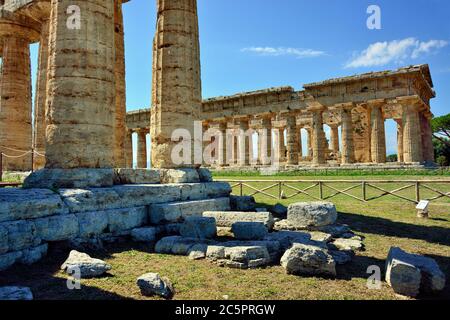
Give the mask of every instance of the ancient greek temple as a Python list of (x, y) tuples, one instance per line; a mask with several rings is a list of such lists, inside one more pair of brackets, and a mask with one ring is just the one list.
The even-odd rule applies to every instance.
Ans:
[[(218, 168), (229, 167), (269, 166), (275, 157), (284, 166), (353, 166), (357, 164), (386, 164), (386, 120), (393, 119), (397, 124), (398, 164), (421, 164), (433, 162), (430, 100), (436, 96), (428, 65), (411, 66), (392, 71), (376, 72), (306, 84), (300, 92), (289, 86), (202, 100), (201, 92), (199, 33), (196, 1), (157, 1), (158, 9), (157, 29), (153, 42), (153, 61), (152, 108), (126, 113), (125, 57), (122, 6), (128, 0), (87, 0), (83, 1), (55, 0), (2, 0), (0, 4), (0, 54), (2, 61), (0, 80), (0, 151), (3, 155), (3, 170), (24, 171), (43, 168), (50, 170), (129, 168), (133, 166), (132, 134), (137, 133), (137, 168), (147, 168), (146, 134), (151, 134), (151, 166), (155, 168), (177, 167), (171, 159), (172, 148), (180, 141), (172, 140), (172, 132), (181, 127), (191, 133), (191, 145), (217, 142), (216, 148), (212, 153), (213, 162), (203, 164)], [(38, 42), (40, 47), (35, 99), (33, 108), (31, 88), (30, 44)], [(200, 122), (203, 132), (213, 131), (217, 134), (207, 140), (194, 134), (194, 121)], [(326, 138), (324, 126), (330, 127), (330, 139)], [(307, 146), (302, 146), (302, 141), (307, 141)]]

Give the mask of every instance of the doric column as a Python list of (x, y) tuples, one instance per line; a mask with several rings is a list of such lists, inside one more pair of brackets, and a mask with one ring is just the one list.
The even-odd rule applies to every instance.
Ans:
[(325, 164), (326, 162), (324, 146), (325, 146), (324, 138), (323, 121), (323, 108), (318, 110), (312, 110), (313, 119), (312, 132), (312, 141), (313, 157), (313, 161), (312, 161), (314, 165), (318, 165)]
[(411, 163), (422, 162), (423, 158), (422, 151), (422, 143), (420, 126), (419, 115), (419, 109), (420, 105), (418, 97), (409, 97), (396, 98), (403, 107), (403, 116), (402, 120), (403, 124), (403, 145), (404, 163)]
[[(194, 141), (194, 123), (200, 113), (202, 100), (201, 95), (200, 56), (197, 5), (197, 0), (182, 1), (166, 0), (157, 0), (157, 26), (153, 49), (153, 81), (151, 118), (152, 158), (152, 166), (159, 168), (169, 168), (176, 167), (171, 158), (172, 149), (179, 142), (173, 142), (171, 138), (173, 131), (181, 128), (186, 130), (191, 134), (192, 149)], [(194, 165), (193, 160), (195, 154), (192, 154), (191, 163), (178, 165), (184, 167)]]
[(0, 45), (3, 49), (2, 58), (2, 70), (0, 86), (0, 152), (17, 158), (9, 158), (3, 157), (3, 169), (11, 171), (27, 171), (31, 169), (31, 153), (25, 154), (30, 151), (32, 147), (32, 116), (31, 68), (29, 44), (32, 42), (38, 41), (40, 32), (40, 25), (28, 18), (5, 11), (0, 11)]
[(147, 168), (147, 139), (146, 141), (147, 130), (143, 129), (142, 129), (138, 131), (137, 152), (137, 167), (141, 169), (143, 169)]
[(263, 115), (265, 116), (260, 116), (250, 121), (250, 127), (257, 132), (258, 136), (258, 158), (257, 163), (260, 165), (271, 165), (272, 143), (272, 129), (271, 118), (267, 115)]
[(331, 133), (330, 140), (330, 144), (332, 152), (336, 155), (338, 154), (340, 150), (339, 145), (339, 129), (337, 124), (330, 124)]
[(341, 136), (342, 141), (341, 162), (343, 164), (350, 164), (355, 162), (354, 137), (354, 133), (352, 115), (352, 109), (354, 108), (354, 104), (350, 103), (348, 104), (344, 104), (340, 105), (341, 109), (341, 119), (342, 123)]
[(303, 153), (302, 138), (302, 134), (301, 134), (303, 127), (302, 125), (297, 125), (297, 129), (298, 141), (298, 158), (300, 162), (303, 158)]
[(127, 129), (129, 130), (126, 130), (125, 146), (125, 167), (128, 168), (132, 168), (133, 166), (133, 155), (132, 140), (132, 136), (133, 132), (131, 129)]
[(404, 161), (404, 157), (403, 138), (403, 127), (402, 120), (400, 119), (396, 119), (397, 127), (397, 148), (398, 152), (397, 153), (398, 157), (398, 161), (399, 163), (403, 163)]
[(39, 44), (38, 66), (34, 110), (33, 146), (34, 150), (38, 152), (34, 158), (34, 169), (42, 169), (45, 165), (45, 157), (39, 154), (45, 154), (46, 117), (47, 93), (48, 54), (50, 19), (50, 2), (44, 2), (40, 4), (40, 19), (42, 23)]
[(432, 116), (430, 112), (424, 112), (420, 113), (420, 120), (422, 136), (423, 156), (423, 160), (430, 163), (434, 162), (434, 149), (432, 141), (432, 133), (431, 122)]
[(308, 157), (312, 159), (313, 154), (312, 143), (312, 129), (310, 128), (308, 128), (306, 129), (307, 133), (307, 141)]
[(115, 80), (115, 108), (114, 131), (114, 165), (119, 168), (125, 166), (126, 159), (125, 152), (126, 124), (125, 126), (126, 110), (126, 95), (125, 70), (124, 32), (123, 21), (122, 4), (123, 0), (114, 0), (114, 16), (115, 34), (114, 38), (115, 48), (115, 66), (114, 70)]
[(239, 166), (248, 166), (250, 163), (250, 157), (251, 153), (250, 149), (251, 145), (250, 141), (251, 137), (248, 133), (249, 127), (248, 120), (246, 119), (240, 119), (239, 122), (239, 134), (238, 138), (239, 152), (238, 160)]
[(228, 165), (227, 156), (227, 127), (226, 123), (220, 123), (218, 124), (217, 129), (219, 131), (220, 135), (218, 146), (218, 164), (223, 167)]
[(299, 132), (297, 128), (296, 118), (295, 115), (289, 116), (288, 114), (287, 119), (286, 133), (287, 147), (287, 164), (292, 165), (298, 165), (299, 159)]
[(48, 92), (48, 109), (46, 143), (46, 168), (60, 168), (64, 169), (81, 168), (113, 168), (115, 98), (114, 73), (114, 0), (93, 0), (77, 1), (82, 16), (81, 23), (81, 30), (67, 27), (67, 10), (69, 6), (74, 4), (72, 0), (52, 0), (49, 55)]
[(371, 154), (372, 162), (377, 163), (386, 163), (386, 146), (385, 129), (383, 113), (382, 108), (386, 102), (382, 99), (378, 100), (373, 100), (368, 102), (368, 105), (371, 111)]

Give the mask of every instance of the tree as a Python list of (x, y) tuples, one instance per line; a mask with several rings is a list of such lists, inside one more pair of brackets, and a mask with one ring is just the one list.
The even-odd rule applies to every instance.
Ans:
[(433, 118), (432, 121), (431, 125), (432, 125), (433, 136), (440, 141), (448, 146), (450, 146), (450, 114), (447, 114), (447, 115), (439, 117)]
[(435, 153), (435, 157), (436, 161), (439, 165), (444, 166), (448, 165), (450, 162), (450, 139), (442, 138), (441, 139), (433, 138), (433, 144)]
[(397, 154), (390, 154), (392, 155), (388, 155), (387, 158), (387, 162), (396, 162), (398, 161), (398, 157)]

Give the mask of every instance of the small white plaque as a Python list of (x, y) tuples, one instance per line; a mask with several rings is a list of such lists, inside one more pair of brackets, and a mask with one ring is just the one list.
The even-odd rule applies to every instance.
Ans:
[(423, 201), (420, 201), (416, 208), (418, 210), (425, 210), (427, 209), (429, 205), (429, 201), (425, 200), (421, 200)]

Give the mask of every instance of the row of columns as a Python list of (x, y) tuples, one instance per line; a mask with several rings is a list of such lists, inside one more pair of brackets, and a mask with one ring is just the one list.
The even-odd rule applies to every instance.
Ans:
[(147, 134), (149, 133), (149, 129), (138, 129), (134, 130), (128, 129), (126, 132), (124, 146), (124, 163), (125, 163), (123, 167), (129, 168), (133, 168), (133, 144), (132, 139), (133, 133), (137, 133), (137, 148), (136, 152), (137, 156), (137, 162), (136, 164), (137, 168), (143, 169), (147, 168), (148, 161), (147, 152), (148, 147), (147, 142)]
[[(324, 129), (324, 118), (323, 114), (327, 109), (323, 107), (316, 107), (308, 110), (311, 114), (311, 125), (298, 125), (295, 113), (286, 113), (273, 119), (269, 116), (261, 116), (261, 118), (251, 120), (245, 117), (228, 122), (214, 123), (205, 129), (211, 128), (219, 131), (224, 141), (219, 142), (219, 164), (224, 165), (230, 165), (246, 166), (252, 164), (253, 140), (252, 136), (255, 131), (258, 135), (258, 158), (256, 164), (265, 165), (273, 164), (276, 156), (279, 163), (284, 163), (288, 165), (298, 165), (301, 160), (309, 160), (315, 166), (324, 165), (332, 156), (339, 164), (352, 164), (356, 162), (355, 151), (355, 137), (357, 130), (354, 124), (353, 112), (357, 112), (355, 103), (345, 103), (334, 106), (340, 116), (341, 122), (329, 124), (330, 128), (330, 142), (327, 141)], [(397, 119), (398, 161), (408, 163), (417, 163), (425, 161), (434, 162), (434, 154), (432, 142), (431, 119), (431, 114), (421, 111), (421, 101), (416, 97), (399, 98), (397, 102), (401, 105), (401, 118)], [(386, 144), (385, 117), (383, 109), (386, 105), (385, 99), (371, 100), (365, 104), (369, 111), (370, 119), (369, 123), (370, 143), (367, 147), (372, 163), (386, 163)], [(302, 149), (301, 129), (306, 129), (308, 133), (308, 157), (303, 157)], [(341, 137), (339, 141), (339, 125), (341, 129)], [(284, 131), (286, 131), (286, 143), (284, 139)], [(277, 138), (274, 144), (274, 132)], [(237, 151), (246, 150), (242, 154)], [(241, 160), (236, 156), (241, 154)]]

